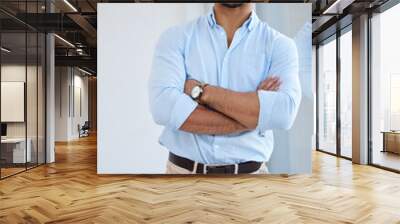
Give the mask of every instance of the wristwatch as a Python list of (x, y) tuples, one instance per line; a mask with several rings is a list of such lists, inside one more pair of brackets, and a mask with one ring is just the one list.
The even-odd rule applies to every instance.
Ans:
[(200, 84), (193, 87), (191, 91), (191, 98), (197, 101), (199, 100), (204, 91), (204, 89), (207, 85), (206, 83), (200, 82)]

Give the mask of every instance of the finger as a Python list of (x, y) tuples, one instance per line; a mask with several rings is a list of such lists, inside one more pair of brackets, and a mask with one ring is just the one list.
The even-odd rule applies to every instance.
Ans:
[(260, 83), (257, 89), (269, 90), (270, 87), (271, 89), (271, 85), (272, 85), (277, 81), (279, 81), (279, 78), (274, 76), (271, 76), (264, 80)]
[(277, 80), (273, 82), (270, 82), (268, 86), (263, 88), (263, 90), (272, 91), (277, 91), (279, 88), (281, 84), (282, 83), (278, 80)]
[(279, 86), (275, 86), (269, 91), (277, 91), (279, 88)]
[(279, 87), (281, 83), (278, 79), (273, 85), (275, 87), (279, 86), (277, 87)]
[(273, 81), (272, 79), (266, 79), (268, 80), (264, 80), (261, 84), (261, 87), (264, 89), (269, 87)]
[(279, 78), (275, 77), (277, 78), (274, 78), (274, 81), (271, 85), (271, 89), (272, 87), (273, 86), (280, 85), (281, 82)]
[(196, 83), (196, 81), (192, 79), (188, 80), (187, 79), (187, 83), (190, 85), (194, 85), (192, 84)]
[(267, 90), (269, 85), (271, 84), (269, 82), (265, 82), (260, 85), (260, 89), (265, 90)]
[(264, 81), (274, 81), (278, 80), (278, 77), (272, 76), (273, 77), (269, 77)]
[(279, 82), (277, 82), (273, 89), (273, 91), (278, 91), (281, 85), (281, 84), (280, 80)]
[(194, 80), (186, 80), (184, 88), (184, 92), (188, 94), (189, 94), (191, 90), (193, 87)]
[(270, 83), (264, 83), (261, 87), (260, 85), (260, 89), (264, 90), (268, 90), (270, 87)]
[(276, 79), (270, 79), (272, 80), (267, 80), (267, 81), (263, 87), (265, 90), (268, 90), (274, 86), (278, 80)]
[(266, 85), (267, 81), (266, 80), (262, 81), (258, 86), (257, 89), (264, 89)]
[(268, 91), (275, 91), (280, 87), (277, 86), (273, 86), (269, 88)]

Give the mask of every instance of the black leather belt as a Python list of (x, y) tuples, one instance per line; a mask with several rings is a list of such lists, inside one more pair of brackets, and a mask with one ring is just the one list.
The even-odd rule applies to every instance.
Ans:
[[(237, 165), (237, 174), (247, 174), (252, 173), (261, 168), (262, 162), (249, 161), (249, 162), (240, 163), (235, 165), (236, 164), (228, 165), (208, 165), (197, 163), (196, 173), (199, 174), (235, 174), (235, 169)], [(194, 170), (195, 162), (191, 160), (174, 154), (170, 152), (169, 155), (169, 161), (178, 166), (187, 170), (192, 171)]]

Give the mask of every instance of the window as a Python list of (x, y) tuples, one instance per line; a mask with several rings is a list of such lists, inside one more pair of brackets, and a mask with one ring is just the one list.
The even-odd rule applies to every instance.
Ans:
[(371, 84), (371, 96), (370, 100), (371, 108), (370, 115), (371, 125), (371, 136), (372, 144), (371, 161), (373, 164), (397, 170), (400, 170), (400, 82), (400, 64), (398, 60), (400, 49), (400, 34), (398, 31), (398, 23), (400, 20), (400, 5), (397, 5), (379, 14), (374, 15), (371, 20), (372, 59)]
[(340, 36), (340, 123), (340, 137), (341, 141), (340, 152), (341, 156), (352, 158), (352, 37), (351, 26), (350, 30)]
[(336, 153), (336, 75), (336, 41), (335, 39), (319, 46), (318, 51), (318, 134), (317, 132), (318, 140), (317, 138), (318, 143), (317, 147), (320, 150), (332, 153)]

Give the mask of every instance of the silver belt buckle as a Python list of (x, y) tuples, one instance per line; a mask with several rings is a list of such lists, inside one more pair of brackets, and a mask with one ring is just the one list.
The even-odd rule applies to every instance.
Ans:
[(207, 164), (203, 164), (203, 174), (207, 174)]

